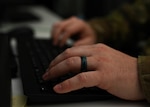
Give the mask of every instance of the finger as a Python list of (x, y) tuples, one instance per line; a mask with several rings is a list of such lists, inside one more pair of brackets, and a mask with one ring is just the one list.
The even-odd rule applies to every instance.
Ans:
[[(48, 70), (46, 74), (45, 73), (43, 77), (44, 79), (45, 80), (53, 79), (55, 78), (63, 75), (70, 72), (77, 73), (81, 72), (81, 58), (79, 57), (73, 57), (69, 58), (65, 60), (50, 68)], [(95, 63), (94, 65), (94, 61), (92, 57), (87, 57), (87, 71), (95, 70), (96, 68)]]
[(88, 56), (86, 57), (91, 56), (92, 51), (89, 51), (90, 48), (92, 48), (92, 46), (89, 47), (88, 45), (84, 46), (81, 46), (69, 48), (67, 49), (56, 57), (51, 63), (49, 67), (53, 66), (66, 59), (70, 57), (79, 56)]
[[(75, 34), (80, 33), (81, 30), (82, 32), (82, 28), (79, 23), (72, 23), (71, 25), (67, 26), (64, 30), (63, 38), (61, 38), (60, 42), (60, 46), (62, 46), (66, 43), (67, 39)], [(79, 36), (79, 35), (78, 34), (78, 36)]]
[(67, 25), (68, 26), (70, 23), (70, 21), (68, 20), (54, 24), (52, 32), (53, 41), (54, 45), (57, 45), (59, 41), (59, 37), (63, 35), (63, 31)]
[(53, 79), (57, 77), (61, 76), (69, 72), (76, 72), (76, 73), (80, 71), (79, 65), (80, 67), (81, 65), (81, 61), (80, 57), (72, 57), (70, 58), (69, 58), (65, 60), (64, 60), (61, 62), (52, 67), (47, 70), (46, 74), (43, 75), (43, 79), (46, 80)]
[(80, 89), (85, 87), (89, 87), (96, 86), (100, 83), (100, 75), (98, 75), (96, 71), (92, 71), (90, 72), (84, 72), (77, 75), (71, 78), (66, 80), (61, 83), (58, 84), (53, 88), (55, 92), (60, 93), (65, 93)]

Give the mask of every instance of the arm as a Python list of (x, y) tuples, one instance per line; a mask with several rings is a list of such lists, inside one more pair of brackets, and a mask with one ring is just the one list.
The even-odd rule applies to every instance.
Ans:
[(138, 69), (139, 73), (139, 78), (143, 92), (145, 95), (148, 101), (150, 102), (150, 56), (144, 57), (146, 56), (139, 56), (138, 59), (138, 67), (139, 71)]
[[(136, 35), (144, 32), (144, 34), (148, 32), (143, 31), (143, 29), (139, 29), (135, 31), (137, 32), (136, 34), (134, 30), (136, 25), (137, 26), (138, 24), (138, 28), (142, 28), (139, 26), (143, 25), (147, 25), (145, 24), (149, 22), (148, 14), (150, 13), (150, 8), (147, 7), (150, 7), (150, 1), (147, 1), (147, 2), (144, 0), (143, 1), (137, 0), (138, 1), (133, 4), (126, 4), (119, 10), (114, 11), (113, 13), (103, 18), (97, 18), (93, 19), (88, 22), (97, 34), (99, 39), (98, 38), (98, 42), (103, 41), (109, 39), (116, 40), (118, 39), (124, 41), (129, 41), (127, 40), (132, 38), (129, 38), (134, 36), (132, 35), (139, 36), (141, 35)], [(150, 102), (150, 56), (139, 56), (138, 59), (138, 66), (139, 78), (142, 89), (145, 95), (147, 100)], [(145, 43), (146, 43), (143, 50), (144, 55), (150, 55), (150, 39), (147, 39)], [(138, 9), (138, 13), (137, 11)], [(143, 36), (142, 34), (141, 36)], [(127, 17), (124, 17), (125, 16)]]
[[(146, 31), (140, 28), (144, 27), (141, 25), (145, 25), (149, 20), (148, 15), (150, 12), (150, 2), (145, 0), (137, 0), (133, 3), (135, 4), (128, 4), (130, 3), (125, 4), (119, 9), (113, 12), (107, 16), (102, 18), (96, 18), (89, 21), (88, 22), (97, 34), (99, 39), (98, 38), (98, 42), (100, 42), (108, 39), (109, 37), (109, 40), (116, 40), (118, 39), (124, 41), (130, 38), (130, 40), (133, 35), (138, 36), (140, 36), (135, 34), (137, 34), (145, 32)], [(139, 33), (136, 33), (137, 32)]]

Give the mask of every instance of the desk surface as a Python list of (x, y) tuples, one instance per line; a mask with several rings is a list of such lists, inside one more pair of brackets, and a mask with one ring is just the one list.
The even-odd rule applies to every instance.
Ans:
[[(35, 31), (35, 37), (38, 38), (49, 38), (50, 36), (50, 31), (53, 23), (57, 21), (61, 20), (61, 18), (52, 12), (51, 12), (45, 8), (40, 6), (36, 6), (34, 7), (30, 7), (26, 8), (29, 9), (38, 15), (41, 19), (42, 20), (38, 22), (34, 22), (24, 23), (14, 24), (6, 23), (3, 28), (3, 29), (0, 30), (6, 31), (14, 27), (18, 26), (27, 25), (32, 27)], [(149, 107), (149, 105), (146, 101), (138, 102), (127, 101), (118, 99), (111, 99), (102, 101), (88, 102), (79, 103), (63, 104), (47, 105), (43, 105), (27, 106), (30, 107), (51, 107), (49, 106), (58, 107)], [(23, 97), (23, 93), (21, 81), (19, 77), (18, 78), (12, 79), (12, 87), (13, 107), (22, 107), (24, 107), (19, 105), (17, 106), (16, 106), (16, 102), (18, 105), (18, 98), (19, 100), (21, 95), (21, 99)], [(13, 98), (17, 98), (17, 100), (15, 99)], [(19, 97), (17, 97), (18, 95)]]
[[(27, 106), (30, 107), (51, 107), (49, 106), (56, 107), (149, 107), (149, 104), (145, 101), (135, 102), (122, 100), (120, 99), (108, 99), (108, 100), (88, 102), (72, 103), (61, 104), (45, 105), (41, 105)], [(12, 79), (12, 96), (14, 97), (19, 96), (18, 99), (16, 101), (18, 101), (19, 98), (19, 102), (21, 97), (22, 99), (23, 97), (22, 85), (20, 79), (21, 78), (14, 78), (16, 79)], [(22, 106), (24, 103), (23, 101)], [(13, 106), (13, 107), (17, 107), (16, 106)], [(19, 107), (21, 106), (17, 106), (18, 107)], [(16, 103), (18, 102), (16, 102), (14, 102)]]

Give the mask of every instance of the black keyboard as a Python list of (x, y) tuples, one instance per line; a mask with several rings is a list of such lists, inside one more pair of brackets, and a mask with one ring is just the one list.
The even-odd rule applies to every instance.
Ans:
[(42, 76), (48, 67), (50, 63), (58, 54), (62, 52), (67, 48), (70, 46), (67, 46), (67, 45), (61, 48), (52, 45), (52, 41), (50, 40), (34, 39), (33, 37), (27, 36), (22, 36), (18, 38), (18, 41), (17, 46), (18, 44), (19, 62), (20, 74), (23, 86), (23, 89), (24, 93), (27, 97), (27, 104), (38, 104), (57, 103), (71, 102), (82, 101), (88, 101), (99, 100), (108, 98), (113, 97), (105, 91), (98, 88), (97, 87), (85, 88), (75, 91), (64, 94), (58, 94), (53, 91), (53, 86), (62, 81), (66, 79), (75, 75), (70, 73), (56, 79), (48, 81), (44, 81), (42, 78)]
[(9, 68), (10, 60), (10, 56), (9, 52), (10, 54), (9, 46), (8, 35), (4, 34), (6, 33), (0, 32), (0, 99), (2, 99), (2, 101), (0, 103), (0, 107), (10, 107), (11, 105), (10, 101), (11, 102), (10, 98), (11, 100), (11, 73)]

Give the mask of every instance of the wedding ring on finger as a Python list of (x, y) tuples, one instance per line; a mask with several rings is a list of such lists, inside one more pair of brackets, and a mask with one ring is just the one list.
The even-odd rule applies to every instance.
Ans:
[(86, 56), (82, 56), (80, 57), (81, 59), (81, 67), (80, 71), (82, 72), (86, 72), (87, 70), (87, 60)]

